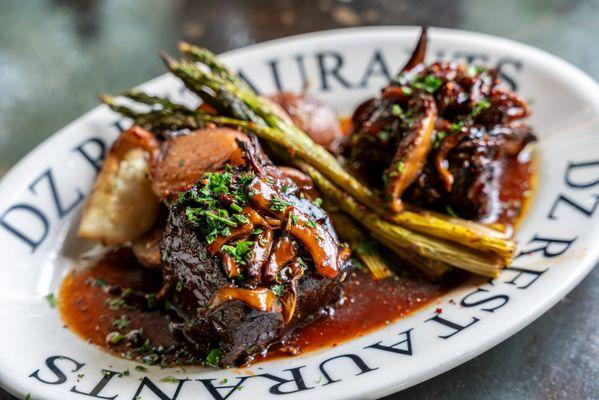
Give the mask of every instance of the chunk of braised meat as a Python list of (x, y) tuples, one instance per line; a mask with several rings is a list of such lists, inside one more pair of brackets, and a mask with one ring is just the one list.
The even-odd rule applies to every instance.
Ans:
[(175, 327), (202, 354), (217, 350), (220, 366), (228, 366), (262, 350), (317, 316), (321, 309), (337, 298), (341, 284), (349, 269), (349, 250), (340, 244), (326, 214), (309, 199), (295, 182), (301, 173), (272, 173), (275, 167), (254, 159), (249, 161), (247, 166), (206, 174), (170, 207), (170, 215), (161, 245), (164, 284), (163, 292), (184, 322)]
[[(499, 182), (504, 164), (522, 151), (527, 144), (536, 140), (531, 128), (522, 120), (530, 115), (526, 102), (514, 93), (501, 87), (495, 70), (449, 62), (438, 62), (425, 67), (423, 48), (426, 44), (426, 37), (424, 33), (413, 56), (393, 82), (383, 89), (380, 96), (365, 102), (357, 108), (352, 118), (354, 130), (351, 136), (349, 155), (351, 167), (374, 185), (385, 189), (391, 210), (400, 211), (402, 197), (414, 203), (444, 212), (451, 210), (465, 218), (494, 221), (499, 211)], [(427, 137), (426, 122), (434, 117), (433, 132)], [(423, 106), (428, 101), (434, 103), (428, 107)], [(431, 142), (418, 141), (428, 137)]]

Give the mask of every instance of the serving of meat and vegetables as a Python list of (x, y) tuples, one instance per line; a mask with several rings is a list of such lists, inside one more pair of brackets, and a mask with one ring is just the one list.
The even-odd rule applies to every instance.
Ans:
[(63, 281), (59, 295), (59, 307), (65, 324), (86, 340), (123, 357), (152, 365), (172, 366), (193, 365), (224, 367), (254, 363), (266, 358), (290, 356), (333, 345), (364, 334), (400, 318), (440, 297), (473, 275), (493, 278), (511, 261), (515, 247), (512, 236), (534, 187), (534, 134), (526, 119), (531, 114), (525, 100), (503, 86), (496, 70), (448, 61), (425, 63), (427, 37), (424, 29), (411, 57), (397, 75), (371, 99), (357, 99), (354, 113), (341, 117), (328, 105), (308, 93), (281, 92), (261, 97), (206, 49), (180, 43), (181, 60), (162, 54), (165, 65), (198, 100), (193, 107), (139, 91), (129, 91), (117, 97), (101, 95), (102, 102), (133, 123), (120, 134), (107, 155), (81, 217), (77, 235), (101, 244), (99, 251), (81, 256), (86, 268), (74, 268)]

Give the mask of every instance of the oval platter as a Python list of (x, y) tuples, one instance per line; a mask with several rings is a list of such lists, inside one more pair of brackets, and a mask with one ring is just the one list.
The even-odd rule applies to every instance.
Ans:
[[(218, 370), (200, 368), (135, 370), (135, 363), (105, 353), (64, 328), (58, 311), (49, 306), (46, 295), (57, 292), (60, 282), (88, 245), (74, 235), (84, 198), (92, 186), (102, 155), (126, 123), (102, 106), (84, 115), (42, 143), (7, 174), (0, 183), (0, 318), (0, 385), (21, 398), (73, 400), (78, 399), (267, 399), (284, 397), (288, 399), (356, 399), (375, 398), (399, 391), (450, 369), (491, 348), (532, 322), (569, 292), (594, 267), (599, 257), (599, 196), (599, 85), (577, 68), (545, 52), (511, 41), (477, 33), (431, 28), (428, 60), (455, 59), (498, 68), (506, 84), (533, 102), (531, 123), (540, 139), (537, 149), (539, 174), (536, 195), (517, 233), (518, 253), (512, 265), (495, 280), (471, 280), (424, 308), (379, 330), (334, 347), (298, 356), (259, 363), (247, 368)], [(312, 92), (345, 114), (384, 85), (394, 71), (404, 63), (419, 33), (416, 27), (374, 27), (321, 32), (282, 39), (229, 52), (221, 57), (263, 94), (279, 89), (300, 90), (307, 82)], [(170, 95), (174, 100), (185, 101), (180, 83), (166, 74), (141, 86), (150, 92)]]

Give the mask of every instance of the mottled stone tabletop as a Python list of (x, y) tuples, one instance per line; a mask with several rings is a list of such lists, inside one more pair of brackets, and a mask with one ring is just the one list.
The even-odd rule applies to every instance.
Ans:
[[(199, 43), (218, 52), (288, 35), (332, 28), (363, 25), (427, 25), (480, 31), (513, 39), (536, 46), (557, 55), (578, 66), (594, 78), (599, 80), (599, 0), (398, 0), (338, 1), (184, 0), (47, 0), (43, 1), (1, 0), (0, 5), (0, 175), (5, 172), (32, 148), (61, 127), (97, 105), (96, 92), (116, 93), (163, 73), (163, 68), (155, 54), (161, 49), (175, 53), (176, 40), (184, 39)], [(495, 348), (456, 369), (386, 399), (599, 399), (599, 270), (595, 270), (563, 300), (535, 322)], [(14, 399), (0, 389), (0, 399)]]

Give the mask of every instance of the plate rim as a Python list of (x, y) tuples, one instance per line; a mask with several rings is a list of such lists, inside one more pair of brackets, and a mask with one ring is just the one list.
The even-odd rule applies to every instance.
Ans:
[[(425, 381), (454, 368), (489, 350), (529, 325), (561, 300), (589, 274), (599, 262), (599, 248), (591, 249), (578, 263), (578, 273), (568, 275), (568, 279), (552, 292), (551, 296), (526, 313), (511, 325), (475, 347), (471, 351), (461, 357), (455, 357), (443, 364), (430, 369), (403, 386), (398, 385), (397, 381), (389, 380), (387, 384), (372, 387), (368, 386), (364, 390), (350, 398), (372, 398), (392, 394)], [(476, 41), (490, 41), (503, 46), (515, 46), (510, 51), (519, 52), (527, 51), (530, 59), (542, 58), (552, 63), (554, 68), (560, 69), (569, 74), (569, 80), (577, 83), (576, 86), (586, 85), (589, 93), (586, 98), (594, 102), (599, 109), (599, 83), (578, 67), (559, 57), (546, 51), (518, 41), (489, 34), (468, 30), (433, 27), (428, 31), (434, 39), (435, 35), (444, 36), (447, 40), (468, 38)], [(290, 41), (299, 42), (321, 38), (339, 39), (347, 35), (374, 34), (382, 34), (386, 32), (414, 34), (416, 36), (420, 27), (416, 26), (389, 26), (369, 26), (322, 30), (284, 37), (248, 45), (219, 54), (224, 59), (240, 56), (249, 51), (257, 51)], [(56, 145), (73, 125), (95, 113), (107, 108), (103, 105), (99, 105), (81, 115), (53, 133), (25, 154), (18, 162), (13, 165), (0, 181), (0, 199), (10, 199), (9, 189), (20, 175), (28, 173), (22, 170), (38, 156)], [(17, 385), (10, 384), (13, 380), (7, 372), (0, 370), (0, 387), (17, 397), (23, 394), (17, 390)], [(165, 73), (142, 83), (138, 87), (154, 84), (170, 74)]]

